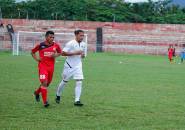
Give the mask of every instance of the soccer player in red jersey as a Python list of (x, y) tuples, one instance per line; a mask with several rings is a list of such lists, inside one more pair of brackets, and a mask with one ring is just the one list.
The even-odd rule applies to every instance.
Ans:
[[(31, 54), (32, 56), (38, 63), (39, 78), (41, 83), (40, 86), (34, 93), (36, 101), (40, 102), (40, 93), (41, 93), (44, 106), (46, 107), (50, 106), (49, 105), (47, 98), (47, 88), (51, 82), (52, 80), (54, 70), (55, 58), (61, 55), (61, 50), (60, 46), (56, 43), (54, 41), (54, 32), (52, 31), (47, 31), (45, 35), (45, 41), (37, 45), (31, 50)], [(39, 56), (36, 55), (36, 52), (39, 52)]]
[(173, 52), (174, 50), (172, 45), (170, 45), (168, 49), (168, 57), (171, 64), (173, 60)]

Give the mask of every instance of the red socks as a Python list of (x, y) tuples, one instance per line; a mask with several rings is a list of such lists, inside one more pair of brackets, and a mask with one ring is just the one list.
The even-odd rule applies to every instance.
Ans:
[(40, 90), (42, 97), (43, 103), (46, 104), (47, 100), (47, 88), (42, 86), (41, 85)]

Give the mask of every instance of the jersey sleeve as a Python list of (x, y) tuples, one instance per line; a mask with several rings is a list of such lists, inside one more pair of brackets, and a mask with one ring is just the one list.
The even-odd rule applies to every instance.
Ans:
[(32, 53), (36, 53), (39, 49), (40, 44), (37, 44), (31, 51)]
[(62, 53), (60, 45), (57, 44), (57, 48), (56, 49), (57, 53)]
[(71, 47), (71, 43), (69, 42), (67, 43), (66, 43), (65, 47), (63, 49), (64, 52), (69, 52)]

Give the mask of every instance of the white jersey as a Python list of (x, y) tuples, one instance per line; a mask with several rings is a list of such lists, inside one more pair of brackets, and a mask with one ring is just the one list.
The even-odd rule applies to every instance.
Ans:
[[(64, 52), (70, 52), (81, 51), (79, 50), (84, 51), (85, 57), (86, 55), (87, 44), (84, 42), (83, 41), (79, 43), (75, 40), (72, 40), (68, 42), (63, 49)], [(67, 56), (66, 62), (65, 62), (64, 66), (67, 67), (74, 68), (78, 67), (82, 67), (81, 55), (76, 55), (72, 56)]]

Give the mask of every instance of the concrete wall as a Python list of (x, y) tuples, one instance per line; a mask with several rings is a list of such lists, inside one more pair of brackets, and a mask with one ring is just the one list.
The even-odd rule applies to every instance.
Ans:
[(44, 32), (48, 30), (53, 30), (56, 32), (72, 32), (78, 28), (85, 30), (88, 35), (88, 45), (90, 51), (95, 51), (96, 45), (96, 27), (103, 27), (103, 51), (120, 52), (128, 53), (147, 54), (166, 54), (168, 46), (172, 44), (176, 47), (176, 51), (179, 52), (183, 44), (185, 44), (185, 25), (179, 25), (159, 24), (129, 23), (122, 23), (100, 22), (96, 22), (74, 21), (57, 21), (35, 20), (15, 19), (4, 19), (3, 21), (5, 25), (8, 24), (12, 24), (16, 32), (19, 31), (27, 31)]

